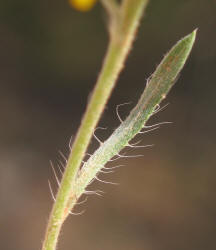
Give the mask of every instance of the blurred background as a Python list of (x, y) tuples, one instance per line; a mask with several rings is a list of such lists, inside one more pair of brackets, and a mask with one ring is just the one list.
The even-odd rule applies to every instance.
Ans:
[[(103, 197), (91, 196), (85, 204), (76, 207), (76, 212), (86, 210), (82, 216), (70, 216), (64, 226), (59, 245), (60, 250), (108, 250), (112, 249), (125, 250), (216, 250), (215, 234), (216, 228), (216, 198), (215, 193), (216, 183), (215, 134), (216, 120), (215, 114), (216, 100), (215, 96), (216, 88), (215, 72), (216, 66), (216, 0), (151, 0), (141, 24), (135, 44), (99, 125), (108, 128), (104, 131), (98, 129), (97, 136), (102, 140), (106, 139), (119, 124), (115, 109), (118, 104), (132, 102), (119, 110), (123, 119), (136, 102), (144, 88), (146, 80), (151, 74), (166, 52), (181, 38), (191, 32), (194, 28), (199, 28), (197, 40), (191, 55), (176, 85), (162, 104), (170, 104), (150, 120), (149, 124), (171, 120), (172, 124), (163, 125), (160, 129), (136, 138), (142, 140), (142, 145), (151, 144), (156, 146), (146, 149), (127, 149), (128, 155), (144, 154), (142, 157), (116, 161), (116, 165), (125, 164), (110, 175), (100, 176), (105, 180), (120, 183), (118, 186), (95, 183), (88, 189), (102, 189), (105, 193)], [(57, 186), (50, 164), (51, 159), (56, 168), (62, 159), (59, 150), (67, 156), (69, 152), (68, 143), (75, 134), (86, 106), (88, 96), (92, 89), (97, 78), (106, 49), (108, 38), (106, 30), (106, 16), (99, 3), (91, 12), (85, 14), (74, 11), (66, 1), (57, 1), (1, 0), (0, 7), (0, 173), (0, 250), (19, 250), (40, 249), (49, 213), (53, 202), (48, 185), (49, 179), (55, 192)], [(99, 146), (94, 139), (89, 148), (90, 153)]]

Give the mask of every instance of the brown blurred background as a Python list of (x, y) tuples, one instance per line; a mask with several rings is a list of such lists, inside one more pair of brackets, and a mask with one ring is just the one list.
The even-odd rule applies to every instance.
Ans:
[[(132, 104), (121, 108), (120, 114), (124, 117), (136, 102), (144, 87), (146, 78), (151, 74), (164, 55), (175, 42), (198, 27), (199, 31), (196, 43), (190, 58), (177, 83), (163, 104), (170, 103), (167, 108), (151, 119), (150, 123), (165, 121), (173, 122), (149, 134), (141, 136), (142, 144), (155, 144), (153, 148), (138, 150), (128, 150), (128, 154), (144, 154), (144, 157), (116, 161), (116, 165), (125, 164), (113, 174), (100, 177), (106, 180), (118, 182), (118, 186), (95, 183), (89, 189), (100, 189), (106, 192), (101, 199), (92, 195), (85, 204), (77, 207), (76, 212), (87, 209), (83, 216), (71, 216), (65, 224), (59, 246), (60, 250), (111, 250), (209, 250), (216, 249), (215, 235), (216, 229), (216, 200), (215, 193), (216, 183), (215, 134), (216, 80), (216, 0), (151, 0), (140, 28), (134, 47), (102, 118), (100, 125), (109, 128), (105, 131), (98, 131), (96, 135), (105, 140), (119, 123), (115, 111), (117, 105), (126, 102), (132, 102)], [(107, 45), (106, 16), (99, 4), (90, 12), (85, 14), (79, 13), (71, 9), (67, 1), (57, 1), (1, 0), (0, 5), (0, 190), (0, 250), (21, 250), (40, 249), (52, 201), (48, 185), (48, 178), (56, 191), (56, 183), (49, 163), (51, 159), (56, 167), (60, 158), (59, 149), (67, 156), (70, 137), (75, 134), (86, 105), (87, 98), (95, 83)], [(98, 145), (94, 139), (88, 151), (92, 152)]]

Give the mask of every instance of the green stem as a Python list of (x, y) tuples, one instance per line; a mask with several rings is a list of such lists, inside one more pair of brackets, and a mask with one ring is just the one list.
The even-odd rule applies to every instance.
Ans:
[[(71, 199), (72, 191), (81, 163), (86, 151), (95, 128), (103, 111), (109, 97), (116, 82), (118, 76), (123, 66), (128, 53), (131, 47), (139, 21), (144, 9), (147, 4), (147, 0), (125, 0), (119, 8), (121, 9), (121, 13), (119, 12), (118, 24), (112, 27), (110, 41), (104, 63), (100, 74), (83, 118), (72, 148), (62, 180), (50, 216), (42, 249), (45, 250), (55, 250), (57, 243), (59, 234), (64, 221), (69, 213), (69, 202)], [(127, 8), (122, 8), (124, 6), (124, 2), (130, 2), (131, 9)], [(127, 26), (122, 25), (127, 21)], [(76, 200), (76, 196), (72, 198)]]
[(114, 37), (116, 32), (116, 28), (118, 24), (120, 15), (119, 10), (120, 10), (119, 5), (116, 0), (101, 0), (102, 5), (103, 5), (107, 12), (109, 16), (109, 23), (108, 27), (109, 31), (111, 37)]
[[(181, 40), (175, 45), (165, 57), (152, 76), (138, 102), (127, 118), (114, 132), (95, 152), (83, 166), (78, 177), (73, 190), (74, 197), (79, 198), (86, 190), (86, 188), (93, 179), (97, 177), (97, 175), (104, 166), (113, 156), (118, 155), (121, 150), (126, 146), (129, 146), (129, 142), (145, 125), (149, 117), (153, 115), (156, 108), (159, 104), (166, 96), (169, 91), (174, 84), (177, 77), (184, 65), (189, 55), (195, 40), (196, 34), (196, 30)], [(72, 197), (70, 209), (72, 209), (76, 202)]]

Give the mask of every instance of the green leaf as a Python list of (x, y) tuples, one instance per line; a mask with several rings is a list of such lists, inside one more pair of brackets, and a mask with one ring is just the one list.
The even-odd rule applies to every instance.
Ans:
[[(154, 113), (155, 109), (166, 96), (169, 91), (176, 81), (175, 80), (182, 69), (190, 53), (196, 37), (196, 29), (193, 32), (178, 42), (167, 54), (159, 65), (149, 81), (135, 108), (131, 111), (129, 115), (107, 140), (101, 145), (84, 165), (81, 170), (74, 186), (73, 197), (79, 198), (84, 193), (86, 188), (92, 180), (96, 177), (98, 173), (113, 156), (118, 155), (121, 150), (126, 146), (129, 145), (129, 142), (145, 125), (150, 116)], [(75, 202), (72, 197), (71, 202), (71, 209)]]

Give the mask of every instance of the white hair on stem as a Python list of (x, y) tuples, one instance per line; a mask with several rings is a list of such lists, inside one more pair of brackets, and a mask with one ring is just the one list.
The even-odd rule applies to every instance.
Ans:
[(96, 190), (94, 191), (90, 190), (86, 190), (85, 189), (84, 194), (88, 195), (92, 195), (103, 196), (101, 195), (105, 193), (105, 192), (100, 190)]
[(124, 155), (116, 154), (121, 158), (131, 158), (142, 157), (145, 155)]
[(144, 148), (153, 147), (154, 145), (155, 144), (145, 145), (136, 145), (138, 144), (143, 140), (139, 140), (138, 142), (131, 144), (132, 143), (128, 143), (127, 147), (136, 148)]
[(126, 166), (124, 165), (116, 165), (118, 166), (110, 167), (105, 167), (104, 165), (103, 169), (115, 169)]
[(116, 183), (102, 180), (98, 178), (98, 176), (93, 177), (98, 181), (102, 183), (115, 185), (119, 185), (119, 183)]
[(56, 199), (54, 195), (50, 181), (48, 179), (48, 185), (50, 190), (51, 196), (54, 202), (56, 201)]
[[(155, 127), (151, 129), (144, 131), (137, 132), (140, 134), (145, 134), (151, 132), (160, 128), (160, 126), (156, 126), (158, 127)], [(144, 128), (145, 130), (145, 127)]]
[(93, 134), (94, 138), (98, 141), (100, 145), (104, 143), (97, 137), (95, 133), (97, 131), (95, 130), (102, 129), (104, 130), (108, 128), (98, 127), (94, 130)]
[(58, 165), (63, 169), (64, 172), (65, 168), (65, 164), (63, 164), (61, 160), (58, 160), (58, 164), (59, 163)]
[(118, 118), (121, 123), (123, 122), (123, 121), (120, 115), (119, 114), (119, 107), (131, 104), (131, 102), (126, 102), (128, 103), (118, 104), (116, 107), (116, 113)]
[(99, 170), (100, 173), (109, 174), (110, 173), (114, 173), (114, 171), (109, 171)]
[(78, 215), (83, 215), (84, 214), (86, 210), (83, 210), (83, 211), (75, 213), (76, 212), (73, 212), (69, 211), (70, 216), (71, 215), (80, 216)]
[(76, 205), (80, 205), (86, 203), (88, 199), (88, 197), (84, 197), (86, 198), (82, 201), (78, 202), (76, 202)]
[(63, 172), (59, 164), (57, 164), (58, 169), (61, 175), (63, 176)]
[(154, 111), (152, 115), (154, 115), (163, 110), (170, 104), (168, 103), (163, 106), (161, 108), (159, 104), (156, 105), (156, 109)]
[(69, 148), (71, 152), (72, 149), (72, 140), (73, 136), (71, 136), (69, 142)]
[(146, 125), (142, 128), (153, 128), (161, 125), (168, 124), (172, 124), (172, 122), (166, 121), (168, 122), (163, 122), (157, 123), (153, 125)]
[(67, 162), (67, 158), (60, 150), (58, 151), (60, 155), (63, 159), (65, 162), (66, 164)]
[(60, 186), (60, 182), (57, 175), (54, 167), (52, 163), (52, 161), (50, 161), (51, 167), (53, 171), (54, 175), (58, 185), (59, 188)]

